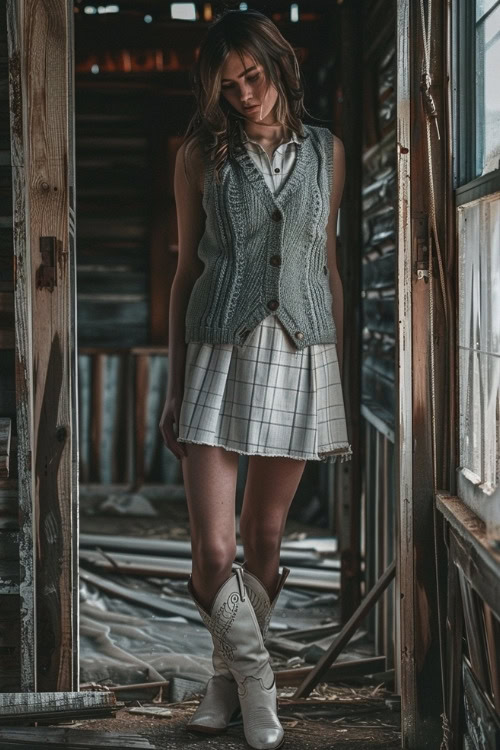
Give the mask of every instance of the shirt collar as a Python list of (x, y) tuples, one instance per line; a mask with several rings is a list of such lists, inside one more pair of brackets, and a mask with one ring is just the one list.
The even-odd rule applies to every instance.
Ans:
[[(263, 148), (257, 141), (250, 138), (246, 132), (240, 120), (238, 121), (241, 137), (243, 143), (253, 143)], [(291, 137), (288, 141), (283, 141), (277, 148), (284, 146), (291, 142), (295, 142), (298, 146), (302, 146), (302, 141), (293, 130)]]

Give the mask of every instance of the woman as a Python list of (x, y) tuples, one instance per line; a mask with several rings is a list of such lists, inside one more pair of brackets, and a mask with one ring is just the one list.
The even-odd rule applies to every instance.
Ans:
[[(174, 178), (179, 230), (179, 259), (171, 294), (168, 392), (159, 428), (168, 447), (181, 460), (189, 511), (193, 561), (188, 590), (212, 636), (214, 676), (209, 680), (204, 698), (186, 728), (210, 734), (223, 731), (236, 711), (241, 709), (245, 738), (253, 748), (277, 748), (283, 743), (283, 730), (277, 715), (276, 683), (264, 642), (272, 612), (289, 570), (279, 571), (280, 546), (288, 511), (307, 460), (348, 460), (351, 456), (346, 427), (339, 366), (342, 356), (343, 294), (335, 259), (336, 219), (344, 182), (343, 144), (326, 128), (302, 124), (303, 96), (299, 67), (293, 49), (269, 18), (257, 11), (227, 11), (211, 24), (199, 52), (192, 79), (197, 107), (177, 155)], [(243, 566), (236, 564), (235, 502), (238, 454), (250, 455), (239, 530), (246, 554)]]

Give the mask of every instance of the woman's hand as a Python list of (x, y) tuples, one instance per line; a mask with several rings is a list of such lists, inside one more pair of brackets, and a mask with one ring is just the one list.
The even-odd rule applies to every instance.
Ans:
[(187, 450), (186, 445), (177, 441), (178, 429), (182, 399), (182, 394), (168, 394), (166, 399), (159, 426), (164, 442), (171, 452), (179, 459), (187, 455)]

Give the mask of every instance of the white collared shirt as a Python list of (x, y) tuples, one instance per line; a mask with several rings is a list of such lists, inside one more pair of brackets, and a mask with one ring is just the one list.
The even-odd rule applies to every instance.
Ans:
[(294, 132), (289, 140), (280, 144), (273, 152), (272, 161), (268, 154), (262, 146), (256, 141), (250, 138), (242, 127), (242, 141), (246, 149), (257, 167), (262, 174), (270, 190), (273, 194), (277, 193), (285, 182), (289, 173), (293, 167), (295, 161), (297, 144), (302, 145), (298, 137)]

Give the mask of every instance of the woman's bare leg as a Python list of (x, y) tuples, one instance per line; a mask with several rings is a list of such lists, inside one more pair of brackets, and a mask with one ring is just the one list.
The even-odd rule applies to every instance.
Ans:
[(258, 577), (266, 588), (271, 598), (276, 590), (279, 574), (280, 547), (288, 512), (304, 470), (306, 461), (284, 457), (250, 456), (240, 521), (240, 534), (244, 548), (247, 568)]
[(182, 458), (182, 468), (189, 513), (192, 556), (192, 585), (200, 603), (210, 614), (210, 606), (216, 592), (231, 573), (231, 567), (236, 554), (235, 513), (235, 498), (238, 464), (238, 453), (226, 450), (222, 447), (197, 444), (188, 444), (187, 449), (188, 455)]

